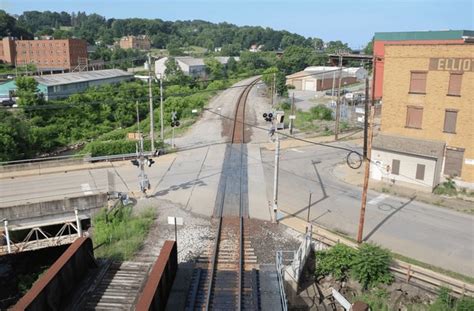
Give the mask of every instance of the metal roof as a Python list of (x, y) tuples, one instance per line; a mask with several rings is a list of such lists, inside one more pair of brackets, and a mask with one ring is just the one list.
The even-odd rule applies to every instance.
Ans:
[(388, 134), (380, 134), (375, 137), (374, 136), (372, 145), (373, 149), (389, 151), (420, 156), (438, 159), (443, 156), (444, 152), (445, 142), (441, 141), (416, 139), (407, 137), (387, 135)]
[[(189, 66), (205, 66), (205, 59), (203, 58), (197, 58), (189, 56), (185, 56), (183, 57), (174, 57), (176, 61), (179, 61), (184, 63)], [(231, 57), (223, 56), (216, 56), (218, 57), (213, 57), (222, 64), (227, 64), (227, 63), (230, 58)], [(240, 60), (240, 57), (234, 57), (235, 60), (238, 61)]]
[(114, 78), (121, 77), (133, 77), (133, 73), (128, 73), (122, 70), (118, 69), (108, 69), (106, 70), (100, 70), (68, 73), (60, 74), (47, 75), (37, 76), (34, 77), (37, 82), (42, 85), (49, 86), (61, 85), (92, 81)]
[(374, 36), (374, 40), (389, 41), (393, 41), (416, 40), (461, 40), (465, 37), (474, 37), (474, 30), (444, 30), (442, 31), (424, 31), (402, 32), (376, 32)]

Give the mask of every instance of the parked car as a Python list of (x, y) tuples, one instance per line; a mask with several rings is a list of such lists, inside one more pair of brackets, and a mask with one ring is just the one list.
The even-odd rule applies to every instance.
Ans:
[(15, 105), (15, 101), (14, 101), (11, 99), (2, 99), (1, 102), (1, 106), (6, 107), (11, 107)]

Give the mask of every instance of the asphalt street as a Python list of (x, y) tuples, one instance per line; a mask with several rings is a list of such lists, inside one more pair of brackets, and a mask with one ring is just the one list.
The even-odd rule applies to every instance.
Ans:
[[(474, 277), (474, 217), (472, 216), (416, 201), (416, 197), (408, 199), (369, 191), (365, 219), (364, 238), (391, 249), (395, 252), (428, 263)], [(340, 232), (355, 238), (357, 233), (362, 192), (360, 188), (341, 182), (333, 173), (333, 168), (345, 160), (347, 152), (322, 146), (309, 146), (283, 150), (281, 154), (279, 188), (279, 208), (283, 211), (304, 219), (308, 218), (309, 193), (312, 192), (312, 202), (309, 217), (310, 221)], [(267, 196), (271, 198), (274, 166), (274, 152), (262, 148), (262, 159), (264, 167), (267, 190)], [(347, 143), (339, 144), (350, 148), (354, 147)]]

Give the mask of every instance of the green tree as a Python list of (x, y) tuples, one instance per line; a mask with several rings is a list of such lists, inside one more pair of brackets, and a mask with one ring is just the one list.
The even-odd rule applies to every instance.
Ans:
[(206, 69), (206, 73), (207, 73), (209, 78), (213, 80), (222, 79), (224, 78), (226, 74), (225, 71), (225, 67), (215, 58), (206, 58), (204, 62), (205, 64)]
[(327, 42), (326, 53), (332, 54), (330, 53), (335, 53), (341, 50), (349, 52), (351, 52), (351, 50), (348, 45), (347, 43), (343, 43), (342, 41), (338, 40), (336, 41), (329, 41), (328, 44)]
[(285, 76), (277, 67), (271, 67), (263, 71), (262, 80), (267, 86), (267, 88), (273, 88), (273, 84), (275, 83), (276, 91), (279, 96), (283, 96), (287, 95), (286, 77)]
[(185, 75), (174, 58), (173, 57), (169, 57), (165, 63), (165, 71), (164, 73), (166, 81), (170, 84), (174, 84), (183, 85), (187, 84), (190, 80), (188, 76)]
[(19, 98), (19, 102), (18, 103), (20, 107), (36, 106), (44, 102), (43, 101), (38, 94), (39, 90), (38, 89), (38, 84), (36, 80), (32, 77), (26, 76), (21, 76), (16, 78), (15, 82), (17, 87), (17, 94)]
[(0, 110), (0, 161), (9, 161), (28, 157), (31, 154), (29, 132), (29, 127), (27, 123), (7, 110), (1, 109)]
[(369, 42), (367, 44), (363, 50), (364, 54), (371, 55), (373, 55), (373, 48), (374, 38), (371, 38), (373, 39)]

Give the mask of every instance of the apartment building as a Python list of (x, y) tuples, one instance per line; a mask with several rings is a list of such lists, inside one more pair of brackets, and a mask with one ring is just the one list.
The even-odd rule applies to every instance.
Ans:
[(399, 183), (422, 189), (432, 189), (447, 177), (452, 177), (459, 187), (474, 188), (474, 127), (473, 123), (474, 109), (474, 44), (432, 44), (428, 46), (421, 44), (403, 44), (385, 45), (383, 97), (383, 106), (381, 118), (381, 134), (373, 142), (371, 177), (377, 180), (383, 180), (393, 183)]
[(46, 40), (17, 40), (10, 37), (6, 37), (2, 39), (0, 46), (0, 61), (18, 66), (23, 66), (29, 64), (33, 64), (40, 71), (69, 71), (74, 69), (79, 63), (87, 58), (87, 44), (86, 40), (76, 39)]
[(141, 36), (127, 36), (123, 37), (120, 39), (119, 44), (120, 48), (125, 49), (133, 49), (146, 50), (150, 50), (151, 46), (151, 43), (148, 37), (144, 35), (139, 35)]

